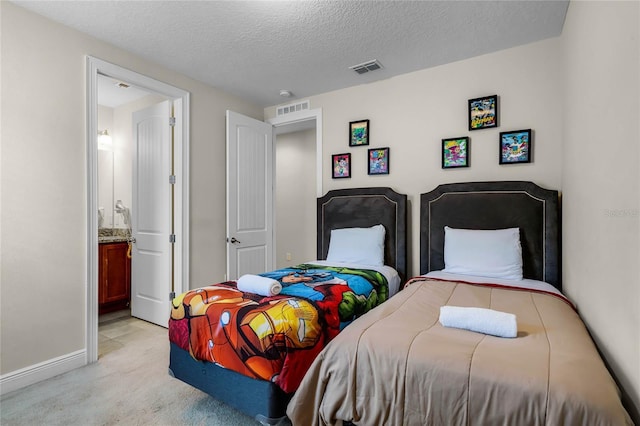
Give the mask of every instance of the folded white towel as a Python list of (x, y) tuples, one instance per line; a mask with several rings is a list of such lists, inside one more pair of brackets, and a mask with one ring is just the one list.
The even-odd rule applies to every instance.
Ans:
[(282, 289), (282, 285), (276, 280), (269, 278), (256, 275), (247, 274), (240, 277), (237, 281), (237, 287), (240, 291), (253, 293), (265, 296), (273, 296), (279, 294)]
[(517, 336), (517, 322), (514, 314), (482, 308), (468, 307), (442, 306), (440, 309), (440, 315), (439, 319), (441, 324), (446, 327), (459, 328), (500, 337), (507, 337), (512, 338)]

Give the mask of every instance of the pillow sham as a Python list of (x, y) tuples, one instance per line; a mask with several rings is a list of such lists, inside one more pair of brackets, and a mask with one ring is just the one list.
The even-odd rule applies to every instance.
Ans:
[(369, 228), (351, 228), (333, 229), (331, 232), (327, 261), (337, 262), (356, 263), (367, 265), (380, 266), (384, 265), (384, 249), (385, 229), (383, 225), (376, 225)]
[(485, 277), (518, 280), (523, 280), (523, 267), (519, 228), (512, 228), (496, 230), (482, 230), (456, 229), (445, 226), (444, 260), (445, 264), (444, 272), (467, 275), (473, 275)]

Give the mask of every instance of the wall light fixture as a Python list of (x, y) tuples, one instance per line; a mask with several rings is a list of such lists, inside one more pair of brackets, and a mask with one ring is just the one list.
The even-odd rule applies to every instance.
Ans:
[(113, 148), (113, 143), (112, 138), (108, 133), (107, 129), (103, 130), (98, 131), (98, 149), (105, 150), (112, 150)]

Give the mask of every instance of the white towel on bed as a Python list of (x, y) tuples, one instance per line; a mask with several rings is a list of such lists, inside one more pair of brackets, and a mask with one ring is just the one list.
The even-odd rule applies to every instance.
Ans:
[(265, 296), (273, 296), (279, 294), (282, 289), (282, 285), (276, 280), (270, 278), (254, 275), (247, 274), (240, 277), (237, 281), (237, 287), (240, 291), (253, 293)]
[(443, 326), (464, 329), (485, 334), (501, 337), (506, 337), (513, 338), (517, 336), (517, 322), (514, 314), (483, 308), (469, 307), (441, 306), (439, 321)]

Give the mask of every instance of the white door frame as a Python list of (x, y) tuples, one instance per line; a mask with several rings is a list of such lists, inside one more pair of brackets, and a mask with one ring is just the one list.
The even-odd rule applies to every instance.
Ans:
[[(321, 197), (323, 195), (323, 180), (322, 151), (323, 147), (322, 140), (322, 108), (300, 111), (269, 119), (266, 121), (276, 128), (306, 122), (311, 120), (315, 120), (316, 136), (316, 187), (317, 197)], [(276, 146), (276, 138), (274, 135), (274, 151)], [(272, 168), (275, 174), (275, 164)]]
[(174, 217), (176, 225), (176, 235), (174, 268), (175, 290), (176, 294), (186, 291), (189, 275), (189, 221), (189, 149), (189, 92), (119, 66), (91, 56), (86, 56), (86, 104), (87, 188), (87, 293), (86, 316), (86, 363), (96, 362), (98, 358), (98, 194), (97, 186), (98, 174), (97, 160), (98, 153), (96, 141), (98, 132), (97, 111), (98, 100), (97, 85), (98, 74), (103, 74), (116, 79), (122, 80), (173, 100), (176, 125), (174, 132), (175, 149), (174, 153), (176, 182), (175, 189), (175, 206)]

